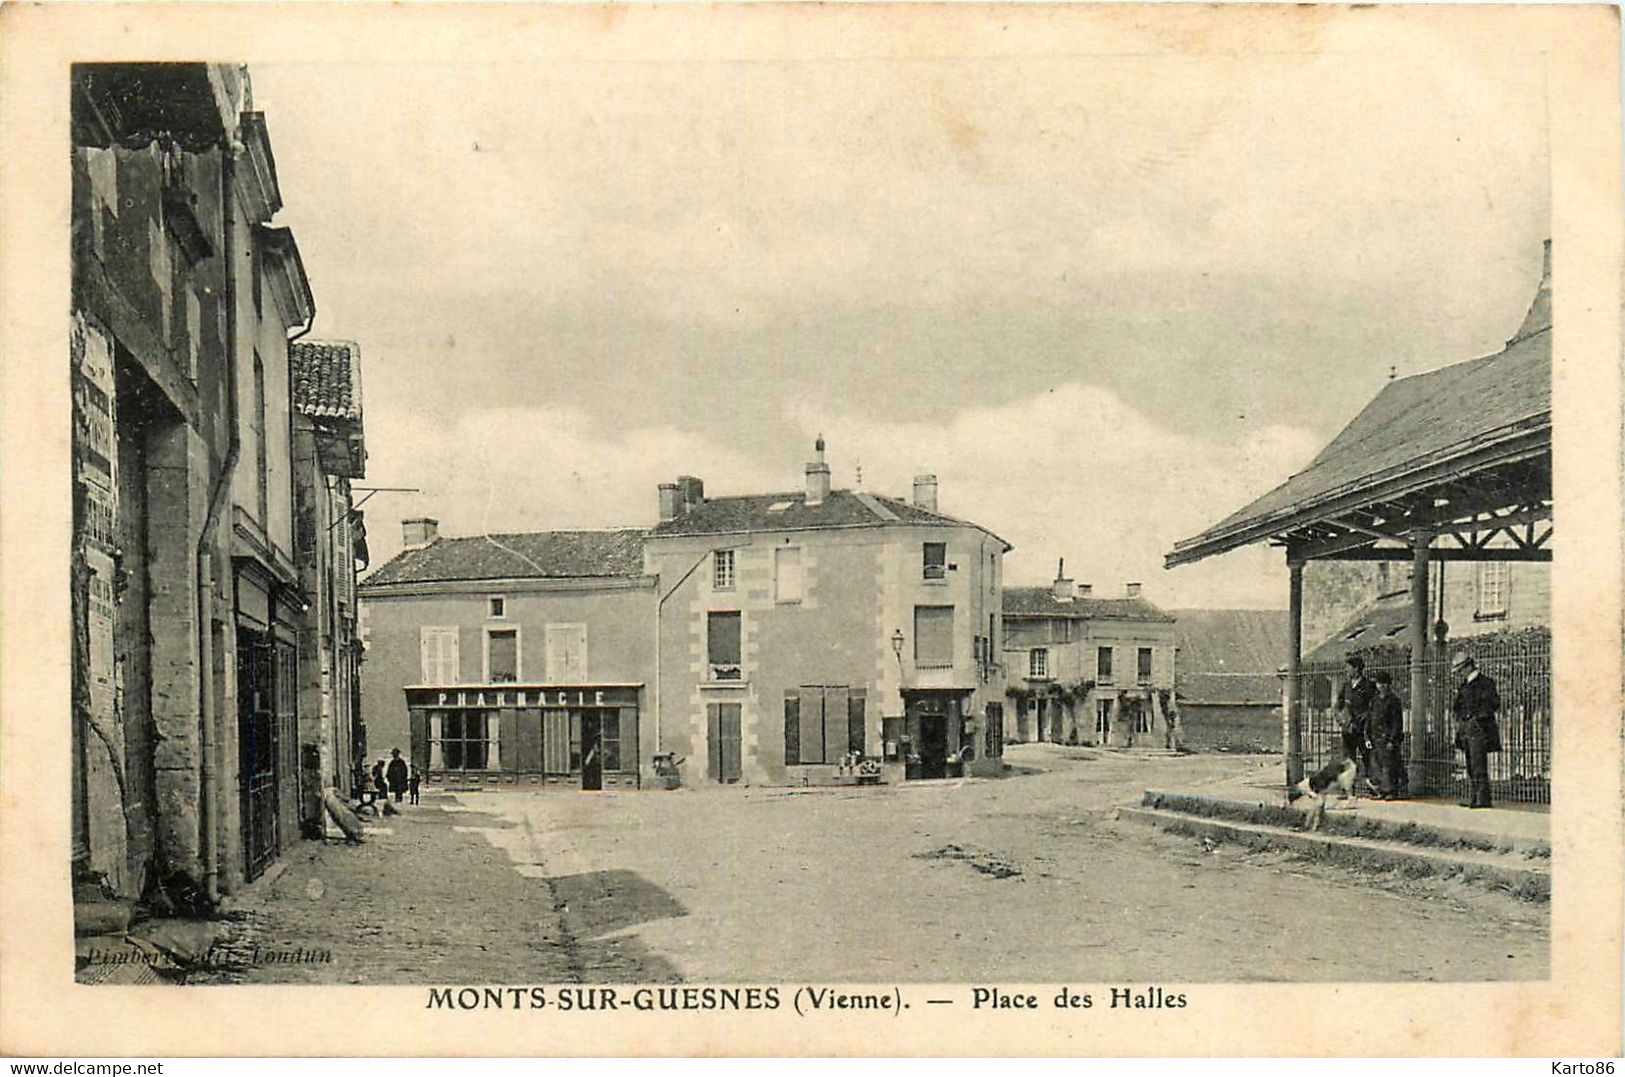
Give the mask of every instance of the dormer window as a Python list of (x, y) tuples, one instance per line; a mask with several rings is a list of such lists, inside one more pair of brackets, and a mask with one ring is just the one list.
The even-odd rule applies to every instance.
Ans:
[(925, 542), (923, 546), (923, 580), (945, 580), (946, 568), (946, 556), (947, 544), (942, 542)]

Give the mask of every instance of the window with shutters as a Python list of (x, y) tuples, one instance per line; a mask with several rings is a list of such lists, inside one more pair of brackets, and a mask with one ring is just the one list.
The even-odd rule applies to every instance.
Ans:
[(351, 610), (354, 605), (354, 563), (352, 551), (352, 541), (348, 509), (340, 502), (337, 507), (339, 511), (333, 525), (333, 560), (330, 568), (334, 581), (335, 598), (341, 610)]
[(425, 626), (420, 628), (421, 683), (427, 685), (449, 685), (459, 683), (459, 632), (455, 626)]
[(735, 585), (735, 550), (718, 550), (713, 553), (713, 590), (732, 590)]
[(915, 623), (914, 656), (916, 665), (923, 667), (945, 667), (953, 665), (954, 606), (915, 606)]
[(707, 654), (710, 679), (716, 681), (733, 681), (742, 679), (741, 638), (742, 616), (739, 611), (712, 611), (707, 615)]
[(799, 603), (803, 596), (802, 550), (798, 547), (781, 547), (774, 550), (775, 566), (775, 595), (777, 603)]
[(1139, 647), (1137, 657), (1137, 681), (1141, 684), (1148, 684), (1152, 679), (1152, 672), (1153, 650), (1149, 647)]
[(550, 684), (586, 684), (588, 677), (587, 640), (587, 625), (578, 623), (554, 623), (545, 626), (546, 681)]
[(516, 683), (520, 678), (519, 630), (517, 626), (513, 628), (486, 628), (485, 633), (485, 684)]
[(1097, 656), (1097, 679), (1100, 683), (1108, 684), (1113, 682), (1113, 649), (1109, 646), (1098, 647)]
[(839, 686), (821, 686), (813, 685), (787, 691), (784, 704), (785, 764), (789, 765), (842, 763), (848, 755), (863, 756), (866, 751), (866, 690)]

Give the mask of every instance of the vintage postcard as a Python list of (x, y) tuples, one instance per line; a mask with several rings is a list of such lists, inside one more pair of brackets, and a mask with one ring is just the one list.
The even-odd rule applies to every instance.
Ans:
[[(141, 5), (3, 9), (5, 490), (0, 1050), (12, 1055), (655, 1054), (1617, 1055), (1621, 1044), (1621, 172), (1617, 14), (1608, 8), (1041, 5)], [(1347, 1043), (1348, 1023), (1393, 1034)]]

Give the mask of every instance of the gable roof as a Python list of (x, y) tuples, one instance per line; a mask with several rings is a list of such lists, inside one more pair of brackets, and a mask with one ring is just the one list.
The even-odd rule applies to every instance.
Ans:
[(606, 531), (556, 531), (486, 535), (458, 538), (441, 538), (424, 547), (403, 551), (380, 567), (361, 584), (362, 589), (392, 584), (494, 579), (635, 578), (643, 576), (643, 529), (623, 529)]
[(360, 420), (362, 415), (359, 344), (348, 341), (321, 341), (299, 340), (289, 345), (293, 407), (302, 414), (314, 417)]
[(1143, 598), (1112, 598), (1076, 597), (1068, 603), (1055, 599), (1052, 588), (1047, 586), (1035, 587), (1004, 587), (1002, 601), (1004, 617), (1036, 617), (1087, 620), (1141, 621), (1160, 623), (1173, 622), (1176, 618)]
[(676, 536), (767, 532), (862, 527), (909, 526), (973, 527), (990, 535), (1011, 549), (1009, 544), (981, 526), (916, 506), (907, 501), (864, 491), (832, 490), (822, 502), (809, 505), (804, 491), (709, 498), (672, 519), (660, 522), (649, 533), (652, 538)]
[(1175, 611), (1178, 654), (1176, 665), (1176, 690), (1181, 701), (1196, 703), (1233, 704), (1279, 704), (1282, 683), (1275, 674), (1286, 658), (1288, 642), (1288, 613), (1283, 610), (1209, 609), (1184, 609)]
[(1545, 276), (1520, 328), (1501, 352), (1389, 382), (1303, 471), (1200, 534), (1177, 543), (1165, 560), (1170, 567), (1281, 534), (1325, 515), (1333, 505), (1365, 491), (1392, 490), (1408, 476), (1447, 467), (1455, 480), (1497, 463), (1550, 451), (1551, 407), (1551, 317), (1549, 276)]

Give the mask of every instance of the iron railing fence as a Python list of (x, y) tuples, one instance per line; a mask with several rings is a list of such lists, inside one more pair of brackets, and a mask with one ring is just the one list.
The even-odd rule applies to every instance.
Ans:
[[(1458, 680), (1449, 672), (1447, 655), (1461, 650), (1473, 656), (1481, 671), (1495, 680), (1502, 705), (1497, 717), (1503, 750), (1490, 756), (1492, 798), (1510, 803), (1550, 804), (1552, 716), (1550, 634), (1543, 629), (1526, 632), (1475, 637), (1454, 641), (1443, 649), (1431, 648), (1424, 666), (1426, 691), (1420, 724), (1411, 702), (1409, 654), (1396, 648), (1367, 655), (1367, 674), (1386, 669), (1406, 710), (1406, 754), (1411, 796), (1463, 797), (1465, 793), (1464, 758), (1454, 747), (1455, 723), (1451, 708)], [(1346, 682), (1346, 667), (1339, 661), (1304, 663), (1298, 684), (1303, 704), (1302, 736), (1305, 770), (1311, 771), (1342, 755), (1340, 701)]]

